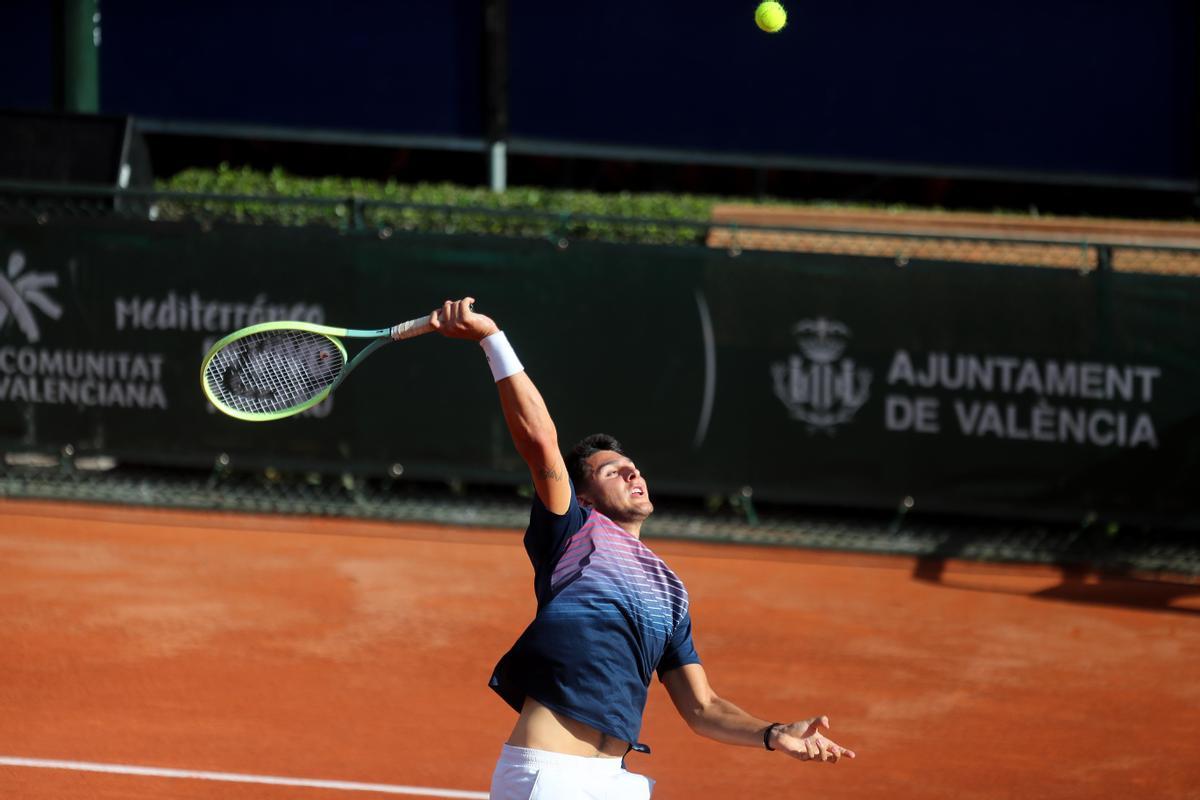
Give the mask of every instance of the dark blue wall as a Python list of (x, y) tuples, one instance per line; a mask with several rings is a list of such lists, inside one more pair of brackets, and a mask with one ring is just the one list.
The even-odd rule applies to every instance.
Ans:
[[(415, 4), (377, 0), (341, 0), (337, 2), (259, 0), (249, 3), (234, 0), (102, 0), (101, 99), (103, 112), (192, 121), (240, 122), (346, 130), (448, 135), (478, 135), (481, 128), (479, 51), (481, 32), (479, 0), (452, 0)], [(3, 0), (0, 19), (0, 107), (45, 108), (51, 103), (50, 18), (46, 0)]]
[(1196, 8), (1189, 0), (1015, 0), (986, 4), (947, 0), (901, 3), (869, 0), (793, 3), (787, 28), (777, 35), (762, 34), (752, 23), (753, 2), (694, 4), (613, 2), (589, 5), (586, 17), (574, 6), (543, 0), (525, 0), (514, 16), (512, 126), (520, 134), (546, 138), (965, 166), (1183, 177), (1195, 175)]
[(51, 16), (50, 3), (45, 0), (6, 0), (0, 7), (0, 108), (49, 109), (53, 103), (52, 83)]
[[(523, 0), (512, 3), (511, 123), (514, 136), (568, 141), (1008, 170), (1040, 170), (1187, 179), (1196, 177), (1197, 9), (1194, 0), (1021, 0), (987, 4), (942, 0), (903, 4), (879, 1), (791, 3), (789, 26), (779, 35), (763, 34), (752, 23), (754, 0), (649, 3), (618, 0), (589, 4)], [(165, 118), (458, 136), (480, 136), (480, 0), (430, 2), (277, 0), (243, 3), (226, 0), (103, 0), (102, 110)], [(50, 18), (45, 0), (5, 0), (0, 9), (0, 107), (48, 108), (51, 98)]]

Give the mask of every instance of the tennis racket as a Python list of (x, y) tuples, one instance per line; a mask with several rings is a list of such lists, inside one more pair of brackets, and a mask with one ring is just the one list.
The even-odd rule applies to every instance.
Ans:
[[(205, 356), (201, 366), (201, 385), (205, 395), (217, 409), (234, 418), (250, 421), (267, 421), (281, 419), (301, 412), (316, 405), (329, 396), (363, 360), (385, 344), (425, 334), (433, 330), (431, 316), (425, 316), (384, 329), (372, 330), (345, 329), (296, 321), (269, 322), (253, 325), (233, 332), (216, 342)], [(374, 339), (350, 361), (342, 339)]]

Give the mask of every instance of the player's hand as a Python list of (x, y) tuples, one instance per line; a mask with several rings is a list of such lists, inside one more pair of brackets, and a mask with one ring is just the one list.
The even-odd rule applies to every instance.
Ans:
[(820, 733), (821, 728), (830, 728), (828, 717), (822, 716), (816, 718), (795, 722), (775, 728), (770, 737), (770, 743), (776, 749), (802, 761), (817, 761), (835, 764), (841, 757), (855, 758), (856, 754), (852, 750), (840, 746)]
[(473, 311), (474, 297), (465, 297), (458, 301), (446, 300), (440, 309), (434, 310), (431, 315), (431, 326), (439, 333), (446, 337), (478, 341), (498, 331), (498, 326), (490, 317)]

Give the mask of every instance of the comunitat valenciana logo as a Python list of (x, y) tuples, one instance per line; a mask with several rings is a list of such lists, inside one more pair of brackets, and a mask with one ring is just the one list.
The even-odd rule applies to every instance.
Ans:
[(25, 254), (20, 251), (13, 251), (8, 257), (6, 269), (0, 276), (0, 333), (11, 324), (15, 324), (31, 345), (40, 341), (41, 334), (35, 309), (40, 311), (52, 320), (58, 320), (62, 314), (62, 307), (46, 293), (46, 289), (56, 289), (58, 285), (58, 274), (45, 272), (27, 271)]
[[(59, 277), (56, 273), (28, 270), (25, 252), (13, 251), (8, 256), (6, 266), (0, 276), (0, 402), (111, 408), (167, 409), (168, 403), (162, 382), (164, 356), (158, 353), (77, 348), (68, 343), (46, 345), (42, 341), (44, 320), (59, 321), (64, 309), (47, 292), (59, 288)], [(15, 327), (26, 341), (9, 334)]]
[(800, 351), (791, 355), (786, 361), (773, 363), (771, 367), (775, 394), (786, 407), (793, 418), (806, 423), (810, 430), (831, 433), (840, 425), (850, 421), (854, 415), (868, 400), (872, 372), (857, 366), (854, 360), (843, 356), (851, 336), (851, 330), (841, 322), (820, 318), (801, 320), (791, 327)]

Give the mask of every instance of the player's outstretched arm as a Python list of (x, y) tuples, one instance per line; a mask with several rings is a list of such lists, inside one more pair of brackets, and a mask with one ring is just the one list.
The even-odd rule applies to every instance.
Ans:
[(663, 674), (663, 682), (678, 712), (694, 732), (724, 743), (777, 750), (798, 759), (835, 763), (842, 757), (855, 758), (854, 752), (837, 744), (823, 735), (821, 729), (829, 729), (829, 720), (825, 716), (779, 725), (774, 725), (751, 715), (716, 694), (709, 684), (704, 668), (698, 664), (688, 664)]
[[(530, 469), (536, 491), (546, 508), (556, 514), (565, 514), (569, 507), (571, 494), (564, 461), (558, 447), (557, 432), (541, 395), (512, 353), (498, 326), (490, 317), (473, 311), (474, 298), (466, 297), (456, 301), (448, 300), (430, 316), (433, 328), (446, 337), (480, 342), (488, 353), (489, 362), (511, 356), (510, 368), (519, 370), (496, 381), (503, 413), (516, 448)], [(507, 348), (507, 352), (494, 353), (498, 345)]]

